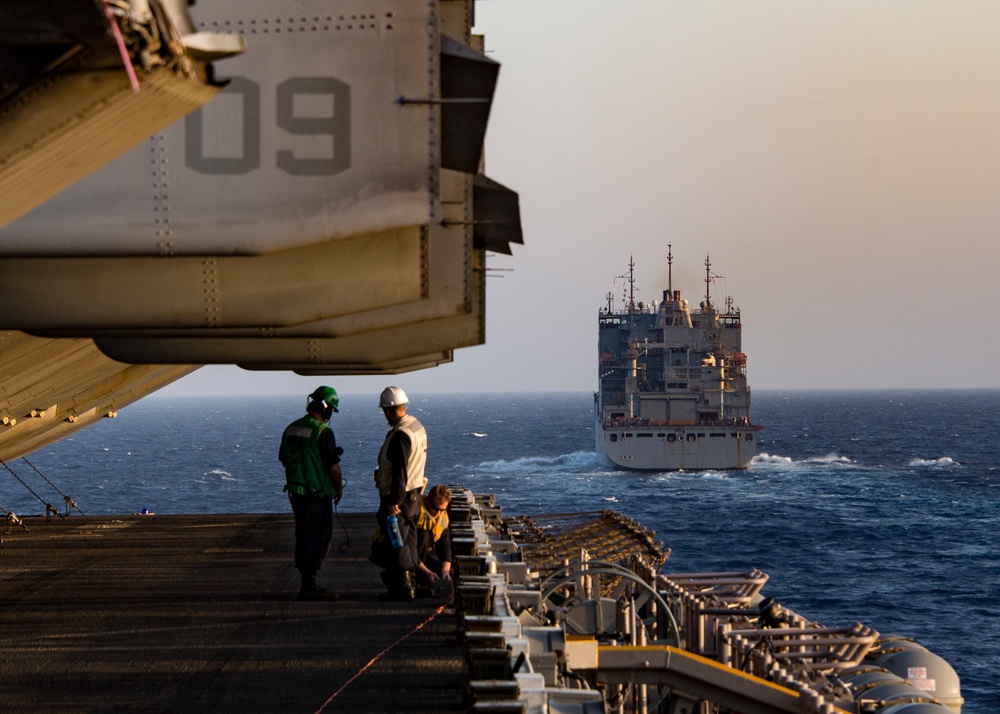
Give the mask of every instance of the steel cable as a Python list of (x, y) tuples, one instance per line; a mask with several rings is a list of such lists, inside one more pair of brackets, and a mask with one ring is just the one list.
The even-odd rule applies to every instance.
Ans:
[(79, 511), (81, 515), (86, 515), (84, 512), (71, 497), (64, 493), (53, 483), (37, 468), (25, 457), (21, 459), (26, 463), (62, 497), (66, 503), (67, 515), (72, 508), (74, 508)]
[(51, 513), (63, 518), (65, 517), (54, 507), (43, 499), (22, 479), (16, 474), (6, 462), (0, 460), (0, 463), (37, 499), (46, 507), (46, 517)]
[(449, 598), (447, 602), (438, 607), (427, 619), (420, 623), (410, 631), (378, 653), (366, 664), (337, 690), (316, 710), (315, 714), (319, 714), (325, 710), (328, 705), (367, 670), (386, 654), (421, 629), (430, 623), (448, 607), (451, 603), (453, 599)]

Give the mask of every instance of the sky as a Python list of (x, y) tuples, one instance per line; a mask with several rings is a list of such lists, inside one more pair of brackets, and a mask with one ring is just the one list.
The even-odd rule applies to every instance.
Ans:
[[(634, 258), (639, 299), (658, 300), (667, 282), (667, 244), (674, 246), (673, 286), (696, 305), (704, 292), (704, 260), (711, 256), (716, 301), (731, 295), (742, 312), (749, 381), (753, 389), (1000, 388), (1000, 372), (992, 358), (1000, 353), (1000, 247), (1000, 3), (927, 0), (478, 0), (474, 32), (485, 34), (487, 53), (502, 64), (486, 141), (486, 174), (519, 194), (525, 245), (488, 259), (486, 345), (456, 350), (452, 365), (391, 377), (322, 377), (342, 392), (374, 393), (392, 382), (411, 392), (592, 391), (596, 388), (597, 315), (609, 292), (620, 297), (630, 257)], [(160, 394), (309, 393), (318, 380), (285, 373), (248, 372), (235, 367), (206, 367), (165, 389)]]

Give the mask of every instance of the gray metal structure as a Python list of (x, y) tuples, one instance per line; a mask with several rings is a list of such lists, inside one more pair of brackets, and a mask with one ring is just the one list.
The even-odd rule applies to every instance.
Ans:
[[(483, 143), (499, 65), (483, 54), (482, 37), (472, 34), (474, 0), (356, 0), (201, 0), (189, 11), (182, 0), (47, 0), (4, 5), (0, 17), (11, 21), (0, 36), (0, 56), (6, 58), (0, 102), (0, 270), (7, 297), (0, 315), (0, 460), (17, 458), (206, 364), (235, 364), (251, 370), (292, 370), (302, 374), (389, 374), (450, 362), (454, 349), (484, 342), (486, 251), (507, 253), (522, 240), (516, 194), (483, 175)], [(84, 78), (73, 58), (94, 56), (93, 68)], [(43, 113), (52, 119), (48, 129), (31, 118)]]
[[(710, 262), (706, 257), (705, 296), (699, 310), (692, 310), (670, 283), (659, 303), (636, 302), (634, 292), (634, 262), (630, 264), (624, 308), (616, 309), (609, 294), (607, 307), (599, 313), (599, 388), (595, 395), (595, 436), (597, 453), (616, 465), (627, 469), (662, 471), (688, 469), (745, 469), (755, 454), (758, 428), (750, 419), (751, 396), (746, 374), (746, 354), (741, 351), (742, 325), (740, 312), (728, 298), (724, 312), (716, 308), (711, 295), (712, 276)], [(672, 267), (672, 253), (667, 259)]]
[(944, 660), (909, 638), (883, 635), (861, 623), (829, 627), (808, 620), (761, 593), (770, 577), (758, 569), (704, 573), (663, 573), (660, 567), (669, 553), (636, 523), (606, 511), (511, 518), (504, 515), (491, 494), (477, 494), (455, 487), (450, 513), (457, 555), (456, 610), (461, 623), (471, 712), (518, 712), (522, 714), (605, 714), (635, 713), (706, 714), (717, 712), (756, 714), (960, 714), (964, 700), (956, 671)]

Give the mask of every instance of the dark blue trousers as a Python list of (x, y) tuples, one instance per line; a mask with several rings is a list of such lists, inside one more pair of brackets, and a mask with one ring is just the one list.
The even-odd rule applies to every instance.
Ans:
[(320, 569), (329, 549), (332, 540), (333, 526), (333, 496), (308, 496), (289, 493), (289, 498), (295, 518), (295, 564), (303, 578), (314, 577)]

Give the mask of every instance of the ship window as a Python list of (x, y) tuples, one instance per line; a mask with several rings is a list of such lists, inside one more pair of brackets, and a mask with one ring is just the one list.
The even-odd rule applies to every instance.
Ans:
[(747, 433), (746, 436), (746, 441), (748, 441), (748, 442), (753, 440), (753, 436), (752, 433)]
[(705, 434), (703, 433), (699, 433), (697, 434), (698, 438), (704, 438), (705, 436)]
[(618, 435), (616, 434), (611, 434), (610, 436), (610, 440), (612, 443), (617, 442), (618, 438)]
[(739, 434), (737, 433), (730, 433), (729, 435), (730, 437), (739, 438)]
[(625, 438), (632, 438), (634, 434), (630, 433), (624, 433), (623, 436)]
[(676, 435), (674, 434), (671, 434), (667, 435), (667, 441), (671, 443), (675, 442), (676, 440)]
[(694, 433), (690, 433), (688, 434), (687, 435), (687, 441), (692, 442), (696, 440), (696, 436)]
[(658, 438), (662, 438), (666, 435), (663, 433), (658, 433), (657, 436)]
[(712, 433), (708, 436), (713, 437), (722, 437), (724, 438), (726, 436), (725, 433)]
[(638, 433), (637, 436), (640, 437), (651, 437), (654, 435), (651, 433)]

